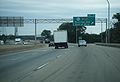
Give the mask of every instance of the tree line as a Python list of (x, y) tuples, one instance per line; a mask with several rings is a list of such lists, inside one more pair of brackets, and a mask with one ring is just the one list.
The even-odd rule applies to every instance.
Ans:
[(108, 29), (104, 32), (103, 32), (99, 34), (103, 36), (103, 42), (107, 41), (106, 40), (106, 32), (107, 34), (109, 30), (110, 34), (110, 43), (120, 43), (120, 13), (117, 13), (113, 15), (112, 19), (116, 19), (118, 21), (112, 24), (114, 25), (109, 29)]

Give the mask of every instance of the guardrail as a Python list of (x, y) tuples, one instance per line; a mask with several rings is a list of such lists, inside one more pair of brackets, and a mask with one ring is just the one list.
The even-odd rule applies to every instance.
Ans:
[(94, 44), (102, 46), (115, 47), (120, 48), (120, 44), (116, 43), (96, 43)]

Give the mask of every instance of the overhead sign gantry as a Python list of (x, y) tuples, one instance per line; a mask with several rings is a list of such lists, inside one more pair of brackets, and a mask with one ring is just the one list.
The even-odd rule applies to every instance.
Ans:
[(9, 17), (5, 16), (0, 16), (0, 27), (23, 27), (24, 25), (24, 18), (22, 17), (15, 17), (7, 16)]

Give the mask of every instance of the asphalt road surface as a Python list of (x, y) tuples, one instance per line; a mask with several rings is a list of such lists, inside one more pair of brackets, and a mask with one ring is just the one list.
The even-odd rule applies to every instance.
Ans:
[(77, 45), (71, 44), (70, 44), (68, 49), (55, 49), (52, 47), (49, 48), (49, 47), (37, 49), (30, 50), (16, 53), (12, 53), (0, 56), (0, 82), (120, 82), (120, 48), (115, 48), (109, 47), (99, 46), (92, 44), (90, 44), (86, 47), (77, 47)]

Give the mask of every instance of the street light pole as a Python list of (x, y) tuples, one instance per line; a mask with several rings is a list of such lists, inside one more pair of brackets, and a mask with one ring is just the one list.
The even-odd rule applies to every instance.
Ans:
[(108, 6), (108, 43), (110, 43), (110, 4), (109, 0), (107, 0)]

